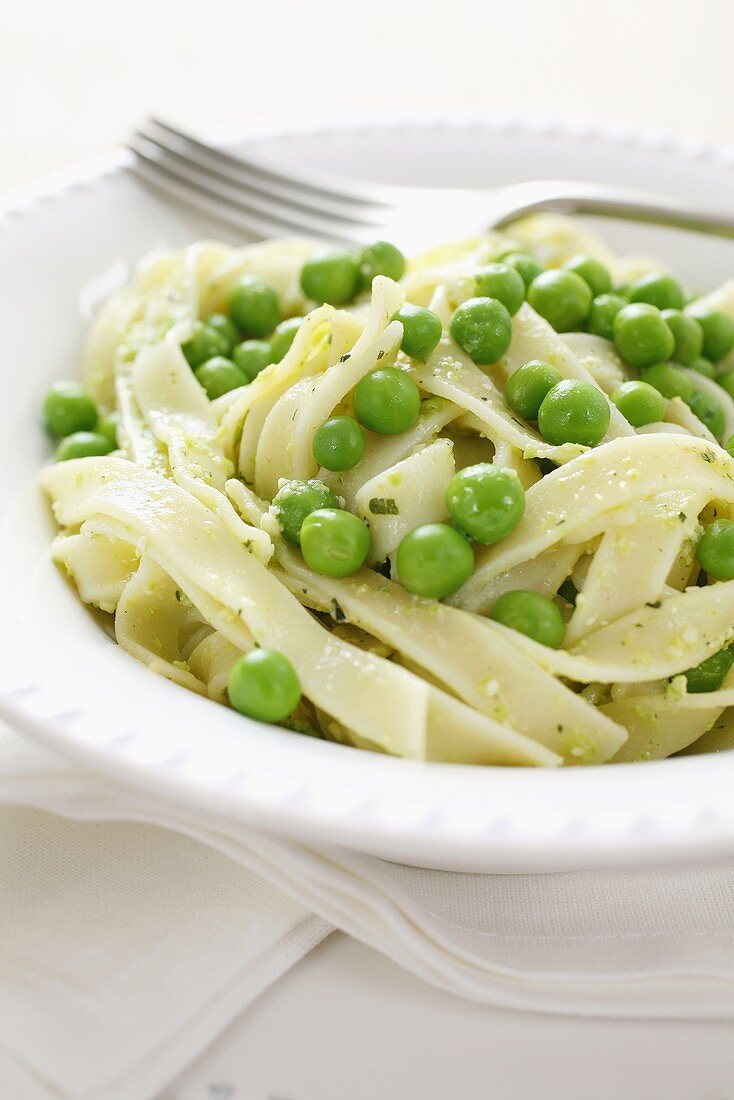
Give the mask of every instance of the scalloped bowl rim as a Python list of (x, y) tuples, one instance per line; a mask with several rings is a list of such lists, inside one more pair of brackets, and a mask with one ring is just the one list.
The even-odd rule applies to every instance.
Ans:
[[(39, 651), (61, 652), (60, 644), (82, 622), (70, 593), (60, 593), (60, 615), (39, 635), (38, 606), (24, 589), (28, 548), (38, 545), (40, 514), (36, 491), (26, 487), (19, 493), (8, 491), (0, 541), (7, 546), (0, 581), (0, 632), (6, 652), (0, 665), (0, 715), (15, 728), (122, 781), (161, 797), (198, 806), (227, 818), (400, 861), (463, 870), (509, 872), (552, 871), (725, 856), (734, 853), (734, 752), (658, 762), (549, 771), (419, 763), (355, 751), (256, 724), (156, 677), (102, 637), (88, 639), (83, 667), (40, 661)], [(117, 151), (10, 194), (0, 206), (0, 223), (34, 211), (40, 204), (125, 172), (128, 155)], [(563, 137), (661, 150), (673, 158), (709, 157), (734, 177), (734, 150), (668, 135), (632, 135), (594, 127), (552, 124)], [(462, 124), (494, 134), (499, 127), (512, 127), (531, 141), (551, 123), (484, 119)], [(301, 135), (399, 131), (424, 127), (423, 122), (301, 129)], [(263, 131), (255, 136), (287, 141), (294, 131)], [(114, 708), (109, 705), (108, 675), (118, 681)], [(41, 590), (65, 586), (42, 577)]]

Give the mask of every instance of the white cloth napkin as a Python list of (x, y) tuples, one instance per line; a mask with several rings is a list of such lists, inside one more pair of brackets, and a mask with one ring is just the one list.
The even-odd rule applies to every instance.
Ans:
[(394, 865), (335, 849), (317, 851), (116, 785), (6, 730), (0, 730), (0, 1096), (16, 1096), (13, 1081), (23, 1080), (27, 1093), (41, 1100), (148, 1100), (194, 1057), (262, 990), (336, 927), (381, 951), (426, 980), (456, 994), (496, 1005), (559, 1013), (734, 1019), (734, 864), (723, 864), (664, 870), (530, 876), (459, 875)]

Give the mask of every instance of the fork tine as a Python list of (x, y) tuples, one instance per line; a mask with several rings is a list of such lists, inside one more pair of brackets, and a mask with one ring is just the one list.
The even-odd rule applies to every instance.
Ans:
[(383, 221), (386, 210), (395, 206), (400, 199), (391, 186), (341, 177), (336, 185), (332, 176), (327, 182), (318, 176), (299, 169), (297, 174), (266, 166), (243, 156), (230, 153), (221, 148), (202, 141), (191, 134), (156, 117), (150, 117), (147, 124), (161, 133), (176, 142), (178, 151), (195, 158), (204, 156), (210, 165), (215, 161), (221, 171), (225, 171), (241, 182), (271, 194), (278, 194), (288, 202), (308, 205), (329, 213), (337, 209), (343, 216), (365, 221), (369, 216), (370, 208), (380, 210)]
[[(134, 173), (147, 182), (191, 206), (257, 239), (303, 233), (303, 227), (275, 218), (269, 218), (260, 212), (253, 211), (241, 204), (237, 205), (186, 177), (172, 171), (155, 157), (148, 155), (135, 141), (129, 141), (128, 146), (135, 158), (131, 166)], [(334, 234), (324, 237), (327, 241), (344, 245), (354, 243)]]
[(355, 244), (374, 237), (374, 230), (358, 224), (291, 207), (281, 200), (267, 198), (256, 193), (249, 193), (225, 179), (191, 164), (183, 158), (141, 136), (133, 136), (128, 145), (145, 169), (141, 174), (196, 205), (235, 225), (257, 235), (310, 234), (332, 242)]
[(378, 225), (384, 221), (384, 211), (381, 216), (375, 216), (375, 208), (365, 205), (357, 208), (352, 205), (332, 201), (323, 195), (314, 200), (308, 192), (302, 192), (295, 184), (285, 187), (279, 185), (271, 187), (268, 183), (256, 178), (252, 181), (248, 172), (232, 168), (224, 159), (220, 160), (203, 147), (201, 152), (197, 146), (172, 139), (167, 133), (160, 134), (155, 127), (145, 126), (136, 132), (136, 137), (140, 137), (194, 172), (205, 174), (207, 178), (230, 187), (238, 195), (245, 195), (254, 202), (261, 202), (271, 207), (276, 205), (311, 215), (362, 225), (366, 223)]

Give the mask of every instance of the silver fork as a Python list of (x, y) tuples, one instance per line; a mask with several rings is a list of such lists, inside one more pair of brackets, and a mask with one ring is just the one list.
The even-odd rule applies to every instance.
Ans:
[(712, 211), (687, 205), (668, 196), (581, 181), (543, 180), (507, 185), (489, 190), (433, 189), (380, 184), (344, 178), (321, 177), (297, 170), (274, 169), (209, 144), (159, 119), (151, 117), (134, 134), (127, 145), (135, 155), (133, 168), (140, 177), (200, 210), (255, 238), (304, 234), (332, 243), (355, 245), (388, 236), (409, 252), (440, 240), (500, 228), (521, 215), (539, 211), (554, 211), (566, 214), (581, 213), (639, 221), (734, 238), (734, 212)]

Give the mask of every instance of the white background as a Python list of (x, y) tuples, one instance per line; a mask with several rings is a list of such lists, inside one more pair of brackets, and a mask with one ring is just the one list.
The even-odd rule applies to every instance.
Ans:
[(246, 130), (250, 125), (286, 127), (294, 121), (474, 114), (496, 111), (557, 115), (645, 129), (660, 128), (734, 142), (734, 2), (725, 0), (509, 0), (223, 0), (124, 0), (118, 4), (103, 0), (5, 0), (0, 30), (0, 190), (116, 145), (143, 114), (154, 111), (204, 129)]

